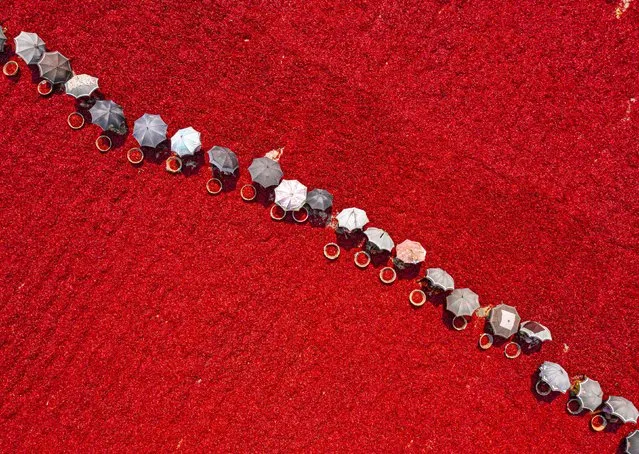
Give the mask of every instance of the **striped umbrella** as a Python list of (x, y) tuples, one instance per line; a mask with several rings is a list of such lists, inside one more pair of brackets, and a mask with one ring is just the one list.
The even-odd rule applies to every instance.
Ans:
[(616, 396), (610, 396), (604, 404), (603, 409), (604, 412), (616, 417), (620, 419), (624, 423), (633, 422), (631, 423), (636, 423), (639, 416), (639, 412), (633, 403), (624, 397)]
[(639, 454), (639, 430), (635, 430), (625, 438), (625, 454)]
[(444, 270), (440, 268), (428, 268), (426, 274), (426, 279), (428, 280), (432, 287), (438, 288), (444, 291), (454, 290), (454, 281), (452, 277)]
[(569, 376), (563, 367), (556, 363), (546, 361), (539, 367), (539, 376), (540, 380), (547, 384), (552, 391), (556, 391), (564, 393), (569, 389), (571, 385)]
[(594, 411), (601, 405), (603, 398), (603, 392), (599, 383), (595, 380), (585, 377), (584, 380), (580, 381), (577, 386), (578, 390), (574, 397), (579, 400), (582, 408)]

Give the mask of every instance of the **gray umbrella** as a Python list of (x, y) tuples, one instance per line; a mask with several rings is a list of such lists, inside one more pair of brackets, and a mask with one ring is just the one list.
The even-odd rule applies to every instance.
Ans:
[(4, 47), (7, 39), (1, 27), (0, 28), (0, 52), (2, 52), (4, 51)]
[(98, 100), (90, 110), (91, 117), (93, 123), (101, 127), (105, 131), (112, 131), (121, 134), (126, 133), (126, 125), (122, 107), (110, 100)]
[(625, 454), (639, 454), (639, 430), (635, 430), (625, 438)]
[(141, 147), (148, 147), (155, 148), (162, 142), (166, 140), (167, 124), (162, 119), (160, 115), (151, 114), (145, 113), (134, 122), (133, 135)]
[(604, 404), (603, 411), (612, 415), (620, 419), (624, 423), (632, 422), (636, 423), (639, 416), (639, 412), (632, 402), (625, 398), (617, 396), (609, 396), (609, 397)]
[(265, 188), (278, 185), (283, 177), (283, 173), (279, 163), (271, 159), (264, 157), (254, 159), (248, 169), (253, 182), (258, 184)]
[(478, 295), (468, 288), (454, 289), (446, 298), (446, 309), (451, 312), (456, 316), (472, 316), (476, 310), (480, 307)]
[(64, 83), (70, 79), (73, 75), (73, 74), (69, 60), (58, 51), (52, 52), (45, 52), (37, 63), (41, 77), (47, 80), (53, 84)]
[(45, 43), (37, 34), (22, 31), (19, 35), (14, 38), (15, 46), (15, 52), (28, 64), (36, 64), (42, 56), (45, 50)]
[(389, 234), (385, 231), (378, 228), (373, 227), (365, 230), (364, 233), (366, 235), (368, 244), (371, 244), (380, 250), (391, 252), (395, 245), (392, 239)]
[(307, 194), (307, 203), (311, 209), (324, 211), (332, 207), (333, 203), (333, 195), (329, 192), (323, 189), (314, 189)]
[(228, 148), (219, 146), (215, 146), (208, 151), (209, 163), (216, 168), (223, 174), (233, 174), (239, 167), (238, 159), (236, 154)]
[(75, 75), (68, 80), (65, 84), (65, 93), (75, 98), (88, 97), (96, 90), (99, 88), (98, 83), (98, 78), (85, 74), (78, 75)]
[(494, 335), (507, 339), (518, 331), (520, 321), (520, 317), (514, 307), (503, 304), (499, 304), (490, 311), (488, 322), (492, 330)]
[(556, 363), (546, 361), (539, 367), (539, 378), (549, 386), (552, 391), (556, 391), (564, 393), (569, 389), (571, 385), (569, 376), (563, 367)]
[(447, 272), (440, 268), (427, 268), (426, 278), (430, 283), (434, 287), (446, 291), (454, 290), (454, 280)]
[(603, 392), (599, 383), (595, 380), (585, 377), (584, 380), (580, 381), (578, 385), (578, 391), (575, 395), (575, 398), (579, 400), (582, 408), (594, 411), (602, 404)]

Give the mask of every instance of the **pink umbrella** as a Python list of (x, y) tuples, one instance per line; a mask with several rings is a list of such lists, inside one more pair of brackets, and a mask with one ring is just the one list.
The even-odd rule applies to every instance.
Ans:
[(411, 240), (406, 240), (396, 246), (396, 258), (402, 262), (406, 264), (417, 264), (424, 261), (426, 256), (426, 251), (423, 246), (419, 243)]

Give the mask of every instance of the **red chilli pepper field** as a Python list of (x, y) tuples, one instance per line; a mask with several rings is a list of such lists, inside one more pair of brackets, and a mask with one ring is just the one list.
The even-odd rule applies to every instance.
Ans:
[[(538, 366), (546, 360), (560, 363), (573, 376), (584, 373), (600, 382), (606, 395), (621, 395), (639, 404), (639, 284), (639, 1), (343, 1), (139, 1), (133, 2), (4, 0), (0, 13), (10, 49), (19, 31), (37, 32), (48, 46), (70, 58), (74, 71), (99, 77), (101, 95), (123, 106), (129, 128), (145, 112), (162, 115), (171, 134), (190, 125), (202, 132), (203, 152), (218, 144), (237, 152), (241, 167), (236, 189), (213, 196), (204, 187), (212, 172), (202, 158), (198, 169), (172, 176), (160, 162), (147, 159), (137, 168), (127, 162), (126, 150), (137, 145), (130, 133), (102, 155), (93, 144), (102, 131), (90, 122), (75, 132), (65, 122), (76, 101), (60, 92), (44, 98), (37, 93), (38, 71), (7, 52), (0, 59), (18, 59), (20, 75), (0, 78), (0, 403), (0, 449), (5, 452), (113, 451), (268, 452), (277, 451), (614, 453), (635, 424), (596, 433), (589, 428), (589, 415), (569, 416), (564, 394), (541, 399), (532, 392)], [(321, 249), (336, 237), (333, 229), (270, 219), (268, 205), (241, 201), (238, 188), (251, 181), (247, 168), (253, 159), (281, 146), (283, 176), (335, 194), (335, 212), (354, 205), (367, 211), (371, 225), (387, 230), (397, 244), (407, 238), (421, 242), (428, 251), (424, 267), (442, 267), (454, 277), (456, 286), (472, 288), (483, 305), (514, 304), (522, 318), (546, 324), (555, 338), (536, 353), (509, 360), (497, 346), (484, 352), (476, 345), (486, 319), (473, 317), (465, 331), (454, 331), (442, 305), (410, 306), (407, 294), (419, 285), (411, 278), (383, 286), (373, 265), (362, 271), (353, 264), (354, 248), (329, 263)]]

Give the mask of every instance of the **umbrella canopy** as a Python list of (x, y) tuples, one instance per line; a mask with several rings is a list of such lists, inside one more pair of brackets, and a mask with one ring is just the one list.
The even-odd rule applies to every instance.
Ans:
[(625, 454), (639, 454), (639, 430), (635, 430), (625, 438), (626, 447), (625, 448)]
[(639, 412), (633, 403), (624, 397), (614, 396), (610, 396), (604, 404), (603, 411), (617, 417), (624, 423), (632, 422), (636, 423), (639, 416)]
[(91, 118), (92, 123), (98, 125), (105, 131), (113, 131), (117, 132), (122, 130), (125, 125), (125, 119), (122, 107), (110, 100), (97, 100), (90, 110)]
[(586, 377), (578, 384), (578, 391), (575, 397), (580, 401), (582, 408), (594, 411), (601, 405), (603, 398), (603, 392), (599, 383), (599, 382)]
[(192, 156), (201, 149), (201, 133), (191, 127), (179, 129), (171, 138), (171, 150), (179, 156), (180, 158), (188, 156)]
[(45, 42), (36, 34), (22, 31), (14, 40), (15, 44), (15, 52), (28, 64), (36, 64), (41, 58), (45, 50)]
[(145, 113), (139, 118), (134, 123), (133, 135), (141, 147), (148, 147), (155, 148), (162, 142), (166, 140), (167, 124), (162, 119), (160, 115), (151, 114)]
[(526, 321), (521, 324), (519, 332), (525, 339), (529, 339), (533, 341), (537, 340), (543, 342), (552, 340), (551, 333), (549, 329), (540, 323), (533, 321)]
[(59, 52), (55, 51), (56, 52), (44, 52), (41, 58), (37, 63), (41, 77), (47, 80), (53, 84), (64, 83), (70, 79), (73, 75), (73, 74), (69, 60)]
[(365, 230), (364, 233), (368, 239), (368, 243), (374, 245), (377, 249), (386, 251), (391, 252), (395, 245), (392, 239), (389, 234), (385, 231), (378, 228), (373, 227)]
[(405, 263), (410, 264), (417, 264), (424, 261), (426, 256), (426, 251), (421, 244), (415, 241), (409, 240), (405, 240), (397, 246), (396, 249), (396, 258)]
[(307, 203), (311, 209), (324, 211), (332, 207), (333, 203), (333, 195), (329, 192), (323, 189), (315, 189), (307, 193)]
[(278, 185), (282, 179), (283, 175), (280, 164), (272, 159), (264, 157), (254, 159), (248, 169), (253, 182), (256, 183), (265, 188)]
[(490, 311), (488, 322), (492, 330), (494, 335), (504, 338), (508, 338), (518, 331), (520, 321), (520, 317), (514, 307), (503, 304), (499, 304)]
[(434, 287), (446, 291), (454, 290), (454, 280), (447, 272), (440, 268), (427, 268), (426, 278), (430, 283)]
[(219, 146), (215, 146), (208, 151), (209, 163), (216, 168), (223, 174), (233, 174), (239, 167), (239, 162), (236, 154), (228, 148)]
[(7, 39), (1, 27), (0, 28), (0, 52), (3, 52), (4, 50), (5, 44)]
[(454, 289), (446, 298), (446, 309), (451, 312), (456, 316), (472, 316), (476, 310), (480, 307), (478, 295), (468, 288)]
[(365, 211), (358, 208), (348, 208), (343, 210), (337, 215), (338, 227), (350, 232), (361, 229), (369, 222), (369, 220)]
[(549, 386), (552, 391), (556, 391), (564, 393), (569, 389), (571, 385), (569, 376), (562, 366), (556, 363), (546, 361), (539, 367), (539, 378)]
[(98, 78), (85, 74), (78, 75), (75, 75), (68, 80), (65, 84), (65, 93), (75, 98), (88, 97), (96, 90), (99, 88), (98, 83)]
[(296, 211), (302, 208), (306, 202), (307, 187), (296, 180), (282, 180), (280, 184), (275, 189), (275, 203), (286, 211)]

